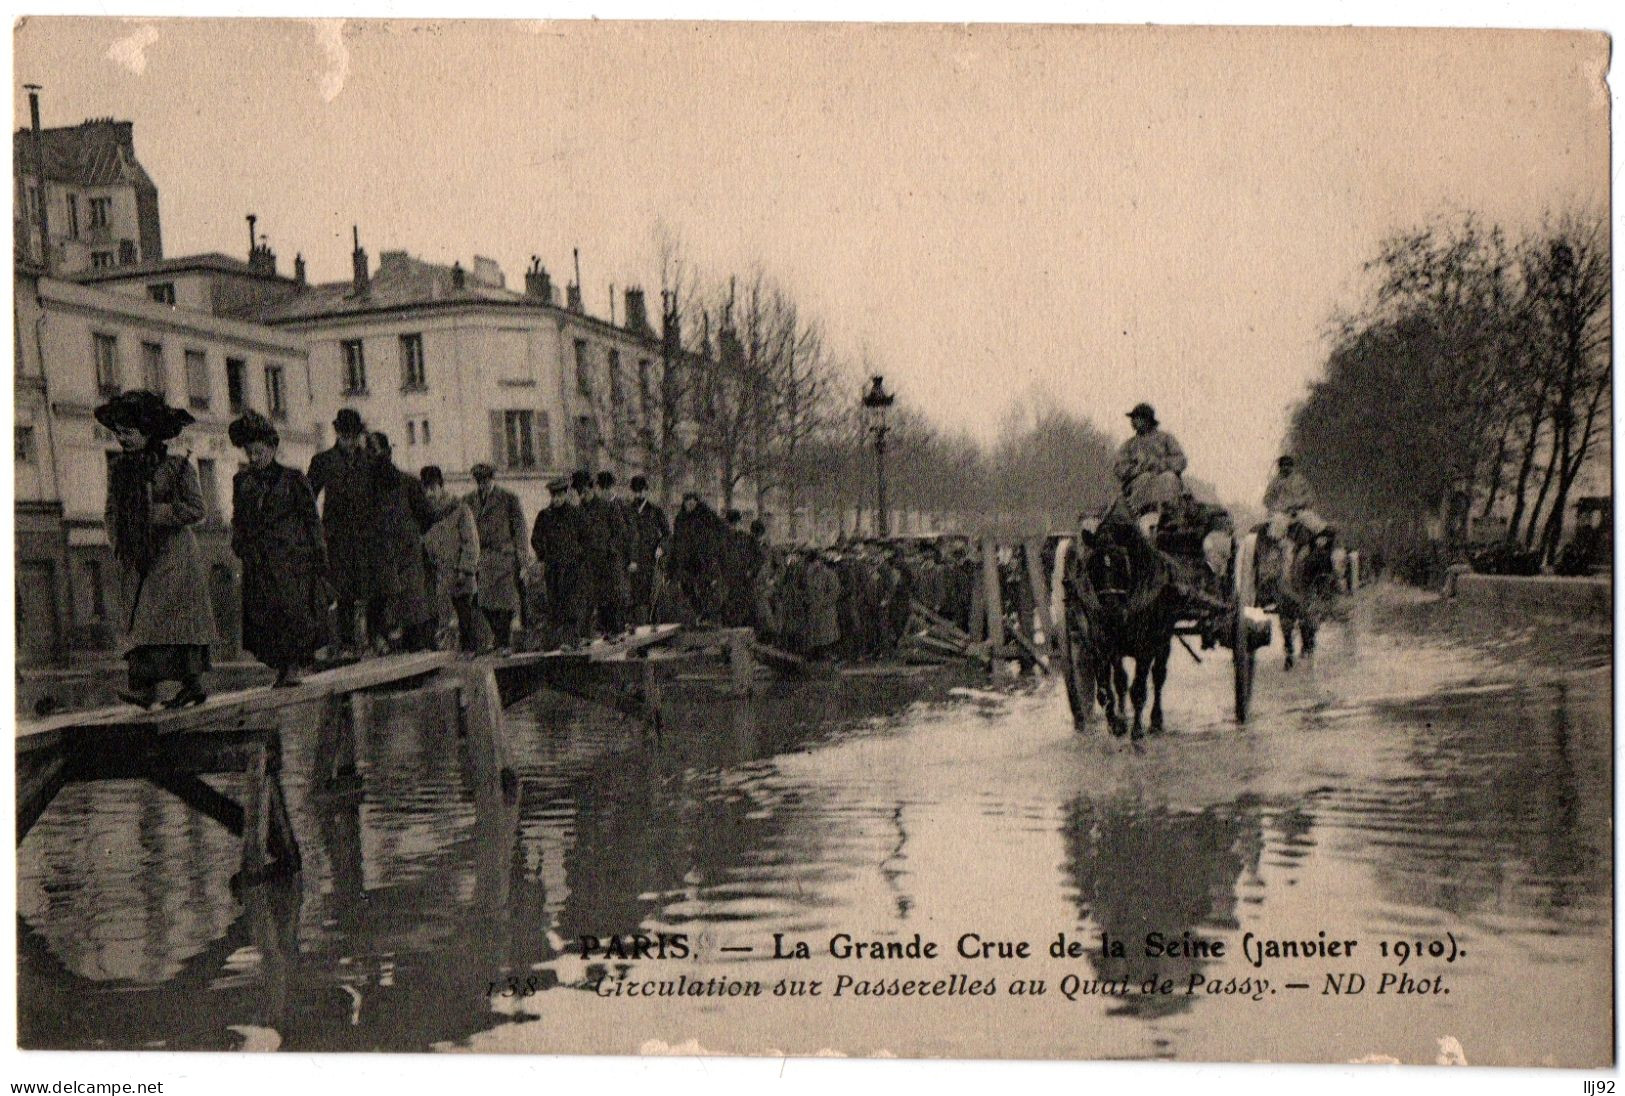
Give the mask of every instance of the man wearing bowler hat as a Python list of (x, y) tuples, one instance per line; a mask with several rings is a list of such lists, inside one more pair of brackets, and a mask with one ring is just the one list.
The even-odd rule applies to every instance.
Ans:
[(1154, 539), (1163, 506), (1178, 500), (1183, 494), (1182, 473), (1187, 465), (1187, 459), (1176, 439), (1169, 433), (1160, 429), (1154, 408), (1149, 403), (1139, 403), (1127, 414), (1135, 433), (1121, 445), (1114, 467), (1128, 507), (1147, 537)]
[(357, 607), (365, 608), (372, 638), (384, 634), (382, 587), (377, 557), (379, 544), (370, 461), (364, 446), (366, 426), (355, 409), (343, 408), (332, 422), (337, 436), (334, 446), (314, 455), (307, 477), (312, 494), (321, 502), (329, 580), (337, 596), (339, 640), (351, 652), (363, 647), (357, 629)]

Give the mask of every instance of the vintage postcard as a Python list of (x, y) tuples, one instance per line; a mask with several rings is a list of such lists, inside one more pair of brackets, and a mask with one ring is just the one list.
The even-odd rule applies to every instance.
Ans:
[(1582, 31), (39, 17), (13, 27), (16, 1039), (23, 1051), (472, 1052), (1411, 1064), (1612, 1069), (1615, 1051), (1610, 40)]

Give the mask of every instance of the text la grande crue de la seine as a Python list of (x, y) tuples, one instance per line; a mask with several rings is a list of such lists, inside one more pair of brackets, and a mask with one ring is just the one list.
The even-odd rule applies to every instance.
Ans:
[[(866, 939), (844, 931), (816, 941), (776, 932), (767, 946), (736, 944), (720, 950), (778, 960), (928, 960), (939, 959), (996, 960), (1107, 958), (1224, 959), (1230, 957), (1231, 943), (1186, 932), (1148, 931), (1136, 940), (1124, 940), (1104, 932), (1091, 941), (1062, 931), (1046, 942), (990, 937), (971, 930), (941, 941), (916, 933), (905, 939)], [(1362, 944), (1357, 939), (1320, 930), (1311, 935), (1274, 938), (1245, 932), (1240, 943), (1241, 955), (1251, 966), (1261, 967), (1271, 960), (1357, 958)], [(660, 933), (649, 935), (584, 935), (579, 939), (584, 959), (682, 959), (695, 954), (700, 943), (685, 933)], [(1445, 941), (1381, 941), (1377, 946), (1383, 958), (1403, 960), (1426, 954), (1451, 961), (1457, 956), (1455, 940)]]

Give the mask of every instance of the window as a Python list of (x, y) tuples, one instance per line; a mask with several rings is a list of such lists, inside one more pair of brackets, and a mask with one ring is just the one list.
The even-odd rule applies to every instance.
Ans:
[(577, 387), (579, 392), (583, 395), (590, 395), (592, 390), (591, 367), (586, 340), (576, 339), (574, 345)]
[(118, 265), (130, 265), (137, 262), (137, 250), (134, 241), (126, 239), (119, 242), (118, 255)]
[(31, 425), (17, 425), (15, 429), (15, 461), (20, 464), (31, 464), (35, 462), (35, 428)]
[(109, 251), (96, 251), (91, 254), (92, 269), (110, 269), (116, 265), (114, 253)]
[(399, 337), (402, 386), (403, 391), (421, 391), (427, 389), (422, 334), (405, 334)]
[(528, 469), (536, 467), (536, 459), (533, 436), (534, 416), (530, 410), (508, 410), (492, 414), (501, 416), (500, 433), (500, 447), (497, 454), (505, 467), (511, 469)]
[(421, 434), (422, 440), (425, 445), (429, 444), (431, 440), (430, 421), (426, 419), (422, 421)]
[(115, 336), (97, 333), (93, 335), (94, 359), (98, 392), (105, 396), (117, 395), (121, 388), (117, 341)]
[(184, 352), (186, 380), (189, 406), (196, 410), (207, 410), (210, 405), (211, 388), (205, 351), (189, 349)]
[(110, 225), (111, 217), (111, 197), (94, 197), (89, 200), (90, 225), (91, 229), (104, 229)]
[(348, 396), (365, 395), (367, 390), (364, 348), (362, 339), (341, 341), (344, 394)]
[(547, 411), (541, 410), (535, 414), (535, 445), (537, 454), (543, 465), (552, 465), (553, 451), (549, 415)]
[(266, 366), (264, 370), (267, 411), (270, 417), (277, 420), (285, 420), (287, 416), (284, 382), (284, 368), (280, 365), (272, 364)]
[(618, 419), (624, 407), (625, 397), (622, 382), (620, 353), (616, 350), (609, 350), (607, 357), (611, 406)]
[(70, 193), (66, 196), (67, 218), (67, 233), (70, 238), (78, 238), (80, 230), (78, 196)]
[(211, 524), (220, 524), (222, 520), (222, 513), (219, 500), (217, 467), (215, 459), (200, 458), (197, 462), (200, 490), (203, 499), (205, 514), (205, 521)]
[(647, 358), (639, 359), (637, 380), (639, 395), (639, 406), (646, 414), (651, 406), (652, 394), (651, 382), (652, 366), (651, 360)]
[(166, 394), (166, 383), (163, 349), (160, 343), (142, 342), (143, 385), (146, 389), (160, 395)]
[(228, 393), (228, 407), (233, 414), (240, 414), (246, 410), (246, 360), (227, 357), (225, 364)]
[(576, 458), (579, 463), (591, 466), (597, 451), (599, 437), (596, 421), (589, 415), (582, 415), (576, 420), (575, 438)]
[(415, 445), (417, 440), (417, 435), (416, 422), (413, 420), (407, 420), (407, 437), (409, 445)]
[(150, 298), (157, 303), (173, 306), (176, 302), (174, 283), (154, 283), (147, 286), (147, 291)]
[(88, 559), (84, 561), (85, 587), (88, 592), (88, 621), (103, 621), (106, 616), (106, 599), (102, 564), (100, 560)]
[(40, 205), (40, 187), (31, 185), (26, 189), (27, 215), (31, 223), (37, 225), (39, 217)]

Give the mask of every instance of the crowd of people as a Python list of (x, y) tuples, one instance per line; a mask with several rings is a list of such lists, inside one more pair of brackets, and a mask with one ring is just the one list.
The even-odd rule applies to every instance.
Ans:
[[(548, 483), (549, 502), (528, 525), (519, 497), (497, 483), (488, 463), (470, 468), (475, 490), (459, 496), (436, 465), (409, 474), (396, 466), (387, 434), (369, 429), (356, 411), (345, 408), (335, 418), (336, 443), (315, 455), (306, 473), (280, 462), (276, 424), (252, 410), (230, 424), (229, 438), (247, 458), (234, 482), (230, 545), (242, 564), (242, 647), (276, 672), (276, 686), (294, 686), (323, 653), (330, 662), (383, 653), (457, 648), (464, 652), (572, 648), (652, 623), (753, 628), (763, 640), (809, 658), (873, 659), (893, 653), (917, 604), (969, 632), (978, 567), (965, 542), (865, 541), (820, 548), (770, 546), (764, 525), (730, 509), (720, 514), (695, 493), (685, 494), (670, 522), (642, 476), (632, 476), (624, 494), (613, 471), (581, 472)], [(204, 565), (192, 528), (206, 513), (196, 471), (187, 458), (166, 448), (193, 418), (149, 391), (123, 393), (95, 412), (122, 446), (112, 466), (106, 524), (124, 585), (129, 678), (124, 700), (151, 708), (164, 681), (180, 683), (168, 707), (201, 703), (215, 629)]]

